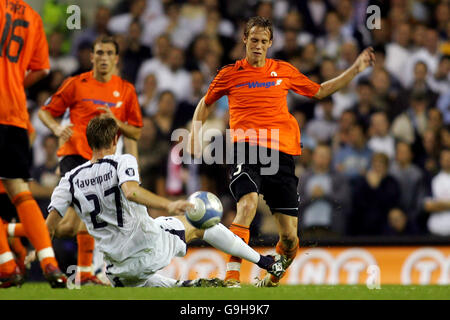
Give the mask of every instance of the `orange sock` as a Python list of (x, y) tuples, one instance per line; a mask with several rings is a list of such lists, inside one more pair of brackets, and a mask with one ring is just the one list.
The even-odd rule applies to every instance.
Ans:
[[(242, 262), (241, 258), (228, 255), (227, 260), (227, 269), (226, 273), (225, 280), (240, 280), (240, 267)], [(231, 231), (242, 239), (246, 243), (248, 244), (250, 237), (250, 231), (248, 227), (234, 223), (232, 223), (229, 229)]]
[[(295, 245), (290, 248), (286, 248), (284, 244), (281, 240), (279, 240), (276, 246), (276, 251), (278, 254), (286, 256), (287, 259), (292, 261), (295, 257), (298, 251), (298, 248), (299, 240), (297, 237), (295, 244)], [(272, 275), (271, 278), (272, 282), (277, 282), (281, 279)]]
[(77, 233), (78, 255), (78, 264), (77, 262), (78, 270), (78, 274), (81, 280), (85, 279), (93, 274), (91, 269), (93, 257), (93, 252), (95, 244), (94, 238), (86, 231), (81, 231)]
[(59, 267), (55, 257), (51, 242), (50, 236), (42, 214), (39, 207), (29, 191), (18, 193), (12, 200), (12, 202), (15, 206), (24, 230), (29, 240), (36, 250), (41, 265), (42, 271), (50, 263), (57, 267)]
[(27, 250), (24, 245), (23, 245), (21, 240), (20, 237), (13, 237), (12, 240), (11, 244), (11, 248), (16, 255), (18, 259), (18, 261), (19, 267), (23, 270), (25, 270), (24, 260), (27, 255)]
[(26, 233), (22, 223), (8, 223), (6, 224), (7, 228), (7, 232), (9, 237), (27, 237)]
[(17, 266), (15, 262), (13, 253), (11, 251), (8, 243), (7, 236), (4, 224), (0, 222), (0, 272), (3, 273), (11, 273), (15, 270), (16, 266)]

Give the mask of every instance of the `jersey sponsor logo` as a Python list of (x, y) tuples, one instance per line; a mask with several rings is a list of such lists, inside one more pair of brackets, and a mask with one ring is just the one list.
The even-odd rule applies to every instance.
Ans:
[(109, 108), (117, 106), (115, 102), (109, 102), (97, 99), (88, 99), (84, 98), (86, 99), (82, 99), (82, 101), (89, 101), (97, 105), (108, 106)]
[(94, 177), (96, 178), (82, 179), (78, 179), (73, 183), (76, 184), (78, 188), (82, 188), (95, 185), (98, 184), (100, 184), (111, 179), (112, 179), (113, 175), (112, 171), (109, 171), (109, 172), (100, 176)]
[(129, 168), (125, 170), (125, 173), (129, 176), (134, 176), (135, 174), (135, 172), (133, 168)]
[(273, 86), (277, 86), (281, 84), (282, 80), (278, 79), (277, 81), (272, 81), (262, 82), (256, 81), (248, 82), (236, 85), (235, 87), (239, 88), (240, 87), (248, 86), (249, 89), (260, 88), (265, 88), (267, 89)]

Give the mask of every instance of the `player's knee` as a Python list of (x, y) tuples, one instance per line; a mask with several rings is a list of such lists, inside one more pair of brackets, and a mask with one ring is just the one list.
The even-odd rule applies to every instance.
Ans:
[(238, 214), (240, 214), (246, 216), (253, 216), (255, 213), (257, 208), (258, 200), (258, 195), (254, 196), (253, 194), (249, 194), (242, 197), (241, 198), (238, 203)]

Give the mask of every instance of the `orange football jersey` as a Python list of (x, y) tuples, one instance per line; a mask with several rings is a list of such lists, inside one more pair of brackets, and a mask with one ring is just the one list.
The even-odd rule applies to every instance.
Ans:
[(112, 76), (111, 80), (105, 83), (97, 81), (93, 76), (92, 71), (67, 79), (50, 99), (42, 109), (50, 112), (53, 117), (61, 117), (68, 108), (70, 116), (70, 121), (73, 125), (72, 129), (73, 133), (70, 139), (60, 147), (57, 153), (58, 156), (73, 155), (79, 155), (89, 160), (92, 155), (92, 151), (88, 144), (86, 134), (86, 129), (89, 122), (92, 118), (105, 112), (103, 110), (99, 110), (98, 107), (106, 106), (110, 108), (113, 114), (121, 121), (137, 127), (143, 127), (142, 116), (135, 89), (132, 84), (115, 75)]
[[(233, 137), (233, 141), (241, 142), (246, 141), (270, 148), (275, 148), (287, 154), (296, 155), (301, 154), (300, 141), (300, 132), (297, 121), (289, 112), (286, 99), (289, 89), (305, 97), (312, 97), (320, 90), (320, 85), (310, 80), (289, 63), (280, 60), (266, 59), (265, 65), (259, 68), (251, 66), (245, 58), (221, 69), (212, 82), (205, 97), (205, 104), (210, 105), (224, 95), (228, 95), (230, 120), (230, 128), (236, 130), (241, 129), (248, 134), (237, 134)], [(266, 129), (268, 139), (261, 135), (261, 129)], [(278, 130), (278, 137), (274, 134), (273, 130)]]
[(0, 115), (0, 124), (16, 126), (27, 129), (28, 114), (26, 104), (26, 96), (23, 84), (27, 70), (35, 70), (50, 69), (48, 44), (45, 35), (41, 18), (28, 4), (21, 0), (2, 0), (0, 3)]

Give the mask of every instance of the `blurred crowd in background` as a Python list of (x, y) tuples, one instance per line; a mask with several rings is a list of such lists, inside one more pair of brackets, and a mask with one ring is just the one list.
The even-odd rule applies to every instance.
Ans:
[[(58, 182), (56, 150), (59, 142), (37, 118), (37, 111), (67, 78), (91, 70), (90, 54), (93, 41), (100, 35), (115, 35), (120, 45), (120, 75), (135, 85), (144, 118), (143, 132), (138, 144), (142, 185), (158, 194), (170, 197), (184, 197), (197, 190), (211, 191), (221, 197), (225, 211), (223, 221), (228, 226), (235, 215), (235, 202), (228, 189), (228, 174), (226, 165), (176, 165), (169, 156), (178, 141), (171, 141), (172, 131), (177, 128), (188, 128), (197, 103), (205, 93), (218, 69), (245, 56), (242, 38), (246, 19), (257, 14), (269, 18), (274, 22), (274, 39), (268, 57), (288, 61), (311, 79), (320, 83), (335, 77), (352, 64), (362, 49), (372, 45), (376, 55), (376, 65), (360, 74), (346, 87), (325, 100), (317, 101), (293, 94), (288, 95), (289, 109), (301, 127), (302, 155), (296, 158), (296, 172), (299, 177), (300, 210), (299, 229), (304, 236), (352, 236), (427, 235), (450, 236), (450, 4), (444, 0), (403, 0), (381, 1), (357, 0), (264, 1), (246, 0), (139, 0), (95, 1), (95, 14), (90, 25), (83, 18), (81, 30), (70, 30), (65, 26), (68, 2), (45, 0), (40, 10), (49, 42), (51, 69), (49, 76), (28, 91), (29, 109), (37, 135), (33, 148), (33, 175), (37, 183), (51, 190)], [(276, 232), (269, 211), (262, 200), (251, 228), (252, 237), (262, 238)], [(228, 99), (224, 97), (217, 102), (216, 110), (206, 125), (224, 132), (228, 125)], [(368, 29), (366, 9), (375, 4), (380, 12), (379, 28)], [(39, 200), (45, 214), (49, 195), (43, 191)]]

